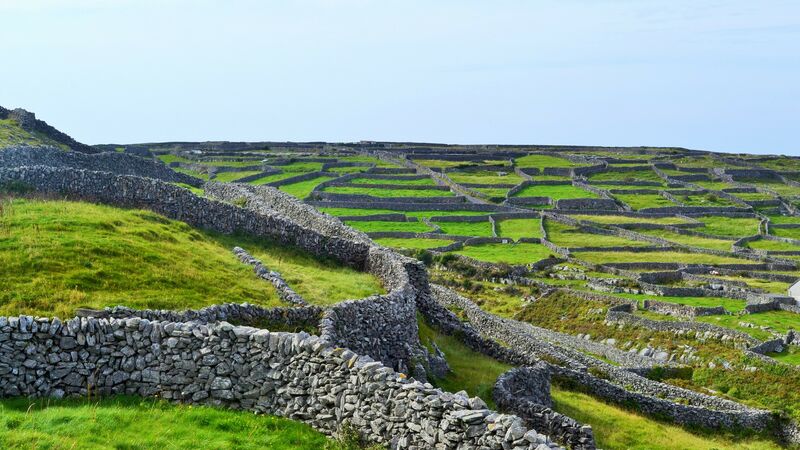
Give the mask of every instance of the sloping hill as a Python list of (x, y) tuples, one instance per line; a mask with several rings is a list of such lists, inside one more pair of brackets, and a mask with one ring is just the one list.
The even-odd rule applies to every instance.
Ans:
[(98, 153), (98, 150), (88, 145), (78, 142), (69, 136), (41, 120), (35, 118), (35, 114), (20, 108), (9, 110), (0, 106), (0, 149), (8, 147), (21, 145), (38, 147), (53, 146), (68, 150), (72, 150), (87, 153)]

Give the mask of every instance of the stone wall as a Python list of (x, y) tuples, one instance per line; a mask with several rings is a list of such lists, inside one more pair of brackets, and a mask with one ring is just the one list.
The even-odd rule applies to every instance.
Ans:
[(11, 119), (16, 121), (23, 130), (43, 134), (54, 141), (67, 146), (72, 150), (85, 153), (97, 153), (100, 151), (91, 146), (78, 142), (68, 135), (60, 131), (43, 121), (36, 118), (34, 113), (25, 110), (20, 108), (10, 110), (0, 107), (0, 119)]
[(180, 173), (175, 172), (165, 165), (155, 161), (117, 152), (111, 152), (96, 154), (89, 154), (78, 152), (71, 152), (53, 148), (38, 148), (20, 147), (4, 149), (0, 154), (0, 168), (10, 168), (22, 166), (32, 166), (41, 165), (57, 167), (68, 167), (96, 171), (112, 172), (123, 175), (132, 175), (163, 180), (161, 181), (184, 183), (196, 187), (202, 185), (202, 180)]
[(725, 310), (722, 306), (714, 307), (700, 307), (653, 300), (644, 300), (643, 308), (647, 310), (663, 314), (679, 317), (693, 318), (698, 316), (715, 315), (725, 314)]
[(553, 411), (550, 395), (550, 368), (546, 363), (540, 362), (534, 366), (514, 368), (498, 377), (493, 389), (493, 399), (500, 409), (510, 411), (524, 419), (528, 425), (543, 432), (572, 449), (577, 450), (591, 450), (596, 448), (592, 428), (584, 425), (569, 417)]
[(210, 324), (163, 322), (137, 318), (119, 319), (76, 318), (65, 322), (21, 316), (0, 319), (0, 396), (51, 397), (122, 394), (160, 397), (167, 400), (227, 407), (300, 420), (329, 435), (335, 434), (344, 422), (352, 423), (370, 441), (396, 448), (514, 447), (532, 449), (542, 444), (550, 448), (546, 437), (526, 428), (518, 417), (498, 414), (488, 410), (480, 400), (447, 393), (410, 379), (371, 359), (302, 332), (297, 334), (234, 326), (227, 323)]
[[(520, 326), (517, 322), (497, 317), (483, 311), (467, 299), (436, 287), (434, 298), (443, 305), (457, 306), (468, 319), (471, 325), (482, 335), (506, 343), (519, 359), (559, 361), (553, 368), (556, 376), (605, 400), (615, 403), (636, 405), (637, 410), (645, 414), (667, 417), (679, 424), (716, 428), (735, 428), (740, 427), (757, 430), (764, 430), (772, 423), (773, 417), (769, 411), (753, 409), (738, 403), (698, 393), (648, 379), (579, 352), (560, 347), (556, 347), (532, 334), (527, 326)], [(592, 367), (604, 373), (604, 378), (597, 377), (587, 372), (587, 367)]]

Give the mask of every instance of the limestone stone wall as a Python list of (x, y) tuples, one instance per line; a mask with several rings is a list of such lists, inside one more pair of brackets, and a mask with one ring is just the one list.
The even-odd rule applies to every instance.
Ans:
[(0, 154), (0, 168), (7, 168), (42, 165), (57, 167), (67, 167), (97, 171), (111, 172), (124, 175), (133, 175), (157, 179), (164, 181), (183, 183), (193, 186), (198, 186), (202, 185), (202, 180), (180, 173), (175, 172), (165, 165), (155, 161), (117, 152), (110, 152), (94, 154), (66, 151), (54, 148), (39, 148), (20, 147), (4, 149)]
[(123, 394), (159, 397), (163, 399), (225, 407), (281, 416), (303, 421), (331, 436), (346, 422), (353, 424), (368, 440), (395, 448), (509, 448), (532, 449), (558, 447), (542, 435), (525, 427), (520, 418), (491, 412), (482, 401), (444, 392), (404, 376), (374, 360), (305, 333), (284, 333), (220, 323), (208, 324), (152, 321), (140, 318), (118, 319), (77, 318), (67, 321), (22, 316), (0, 318), (0, 397), (23, 396), (50, 397)]
[(571, 418), (553, 410), (550, 395), (550, 367), (543, 361), (533, 366), (514, 368), (498, 377), (493, 389), (493, 398), (498, 407), (505, 411), (509, 411), (523, 418), (528, 424), (552, 437), (572, 449), (579, 450), (591, 450), (596, 448), (592, 428), (582, 424)]

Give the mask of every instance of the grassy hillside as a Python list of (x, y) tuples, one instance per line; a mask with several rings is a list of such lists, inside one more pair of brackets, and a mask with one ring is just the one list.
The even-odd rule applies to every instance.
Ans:
[(68, 150), (69, 148), (62, 144), (56, 142), (40, 133), (32, 133), (22, 129), (16, 121), (12, 119), (0, 119), (0, 149), (6, 147), (18, 145), (43, 146), (56, 146)]
[(120, 304), (137, 308), (195, 308), (226, 302), (247, 302), (264, 305), (279, 305), (278, 297), (270, 284), (256, 277), (251, 267), (238, 261), (230, 250), (238, 244), (263, 261), (269, 268), (280, 271), (286, 280), (302, 295), (312, 302), (329, 303), (350, 298), (359, 298), (382, 290), (375, 278), (267, 241), (237, 236), (227, 236), (195, 229), (181, 222), (170, 220), (148, 211), (122, 209), (80, 202), (50, 201), (4, 198), (0, 204), (0, 313), (71, 316), (77, 307), (99, 308)]

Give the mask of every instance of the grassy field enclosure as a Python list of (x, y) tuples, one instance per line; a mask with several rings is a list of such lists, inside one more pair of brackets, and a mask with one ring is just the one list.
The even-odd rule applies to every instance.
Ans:
[(381, 221), (347, 221), (347, 225), (367, 233), (374, 232), (413, 232), (417, 233), (432, 232), (432, 228), (422, 222), (403, 222)]
[(524, 243), (516, 244), (490, 244), (470, 245), (453, 253), (459, 254), (483, 261), (494, 263), (521, 264), (527, 264), (536, 262), (546, 258), (552, 253), (550, 249), (540, 244)]
[(451, 197), (454, 195), (451, 191), (445, 190), (441, 190), (423, 189), (419, 190), (409, 189), (388, 189), (360, 187), (342, 186), (330, 186), (323, 189), (324, 192), (339, 194), (364, 195), (383, 198), (390, 197), (405, 197), (409, 198), (424, 197)]
[(459, 236), (488, 237), (493, 237), (491, 222), (487, 221), (475, 222), (433, 222), (439, 226), (444, 234)]
[(446, 239), (440, 239), (432, 238), (428, 239), (420, 238), (378, 238), (373, 240), (382, 246), (403, 249), (427, 249), (441, 247), (451, 244), (453, 241)]
[(568, 248), (589, 247), (603, 247), (626, 246), (636, 247), (649, 246), (654, 245), (644, 241), (637, 241), (611, 235), (605, 235), (588, 233), (582, 231), (578, 228), (549, 220), (546, 220), (545, 224), (548, 240), (562, 247)]
[(667, 198), (659, 194), (618, 194), (612, 194), (617, 200), (621, 201), (629, 206), (634, 210), (639, 210), (647, 208), (656, 208), (677, 206), (676, 204)]
[(281, 185), (278, 189), (299, 199), (304, 199), (312, 192), (315, 187), (324, 182), (333, 179), (330, 177), (324, 176), (289, 184)]
[(521, 219), (502, 219), (497, 222), (497, 230), (498, 236), (517, 240), (521, 238), (541, 238), (541, 231), (540, 229), (541, 219), (535, 218), (525, 218)]
[(580, 163), (575, 163), (565, 158), (561, 158), (542, 154), (532, 154), (520, 158), (516, 158), (515, 163), (516, 166), (522, 168), (537, 168), (541, 169), (546, 168), (557, 168), (580, 167), (587, 166), (590, 164)]
[(448, 172), (447, 175), (451, 180), (457, 183), (495, 184), (518, 184), (523, 181), (522, 177), (512, 172), (501, 174), (497, 172), (483, 171), (471, 171), (469, 172)]
[(577, 187), (570, 184), (571, 185), (531, 185), (524, 188), (515, 194), (516, 197), (548, 197), (554, 200), (582, 198), (597, 198), (598, 196), (592, 192)]
[(596, 264), (609, 263), (644, 262), (680, 262), (686, 264), (705, 264), (709, 265), (726, 264), (754, 264), (754, 262), (749, 260), (732, 257), (697, 253), (685, 253), (668, 251), (670, 252), (576, 252), (573, 256)]

